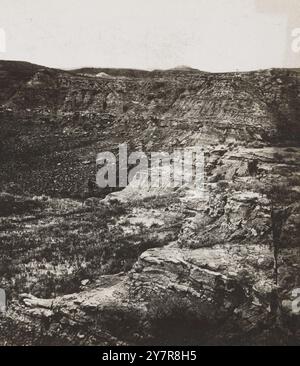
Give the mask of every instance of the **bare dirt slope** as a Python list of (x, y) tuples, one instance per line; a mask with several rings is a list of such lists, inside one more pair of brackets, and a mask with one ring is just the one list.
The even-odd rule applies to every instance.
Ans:
[[(1, 319), (1, 344), (300, 344), (299, 317), (293, 310), (294, 290), (299, 287), (300, 159), (300, 75), (294, 70), (266, 70), (248, 73), (211, 74), (191, 69), (178, 69), (152, 72), (131, 70), (85, 69), (70, 71), (56, 70), (29, 64), (1, 61), (0, 66), (0, 242), (0, 286), (7, 291), (9, 302), (8, 311)], [(130, 186), (121, 191), (113, 192), (86, 183), (96, 175), (95, 156), (102, 151), (115, 151), (121, 142), (129, 145), (130, 150), (165, 151), (199, 145), (205, 150), (206, 194), (200, 197), (191, 189), (149, 191)]]

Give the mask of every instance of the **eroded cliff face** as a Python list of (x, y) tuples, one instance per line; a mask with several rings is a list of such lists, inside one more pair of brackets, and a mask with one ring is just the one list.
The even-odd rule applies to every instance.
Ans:
[[(1, 63), (0, 78), (4, 83), (1, 87), (1, 185), (8, 193), (1, 198), (16, 208), (1, 217), (2, 263), (1, 287), (9, 289), (10, 294), (8, 311), (1, 322), (1, 343), (19, 344), (300, 344), (299, 316), (295, 310), (295, 289), (300, 288), (300, 224), (300, 170), (299, 125), (300, 77), (296, 71), (270, 70), (250, 73), (218, 74), (203, 73), (196, 70), (146, 72), (97, 70), (88, 69), (71, 72), (46, 69), (39, 66)], [(85, 192), (84, 184), (88, 177), (95, 177), (95, 157), (98, 152), (115, 150), (119, 143), (128, 142), (130, 150), (164, 151), (200, 145), (205, 153), (205, 193), (201, 194), (189, 187), (149, 189), (132, 184), (118, 192), (103, 192), (96, 188)], [(82, 203), (73, 199), (81, 195)]]

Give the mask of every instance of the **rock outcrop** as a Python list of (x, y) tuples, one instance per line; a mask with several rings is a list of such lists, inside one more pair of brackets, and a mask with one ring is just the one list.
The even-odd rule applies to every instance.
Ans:
[[(4, 275), (1, 287), (9, 286), (12, 294), (7, 314), (0, 323), (2, 332), (1, 341), (15, 344), (296, 344), (300, 342), (299, 313), (295, 307), (295, 290), (300, 287), (300, 203), (300, 123), (300, 73), (288, 70), (270, 70), (248, 73), (210, 74), (191, 69), (146, 72), (129, 70), (87, 69), (68, 72), (25, 65), (7, 63), (0, 63), (0, 80), (6, 81), (6, 87), (0, 87), (1, 113), (1, 185), (12, 194), (17, 190), (10, 182), (18, 182), (28, 194), (45, 194), (53, 198), (37, 198), (39, 212), (31, 212), (30, 227), (23, 221), (27, 218), (9, 216), (1, 219), (1, 238), (5, 244), (1, 250), (20, 269), (25, 267), (29, 274), (22, 284), (18, 284), (18, 292), (37, 288), (32, 283), (40, 280), (42, 273), (50, 271), (56, 279), (65, 265), (64, 250), (78, 239), (77, 252), (87, 268), (93, 268), (93, 273), (78, 275), (79, 285), (73, 292), (55, 288), (48, 296), (41, 296), (43, 289), (35, 290), (35, 294), (16, 294), (16, 277)], [(133, 183), (121, 191), (103, 193), (96, 187), (84, 195), (82, 204), (76, 201), (86, 178), (95, 176), (94, 158), (97, 152), (116, 149), (118, 144), (127, 142), (131, 150), (164, 151), (200, 145), (205, 153), (205, 190), (200, 195), (192, 187), (148, 189)], [(42, 258), (31, 252), (26, 264), (16, 262), (14, 241), (30, 234)], [(45, 269), (33, 267), (39, 260), (44, 261)], [(64, 225), (58, 217), (72, 217)], [(86, 250), (81, 249), (81, 242), (86, 242)], [(90, 222), (93, 215), (99, 219)], [(87, 236), (91, 232), (96, 234), (91, 238)]]

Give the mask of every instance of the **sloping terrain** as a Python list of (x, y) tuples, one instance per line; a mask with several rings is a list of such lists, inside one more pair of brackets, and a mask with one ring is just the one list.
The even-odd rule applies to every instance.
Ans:
[[(83, 69), (66, 72), (24, 63), (0, 62), (0, 182), (2, 192), (0, 196), (0, 287), (6, 289), (9, 301), (8, 312), (1, 318), (1, 344), (300, 344), (299, 317), (293, 306), (295, 289), (300, 288), (300, 224), (300, 74), (292, 70), (265, 70), (248, 73), (211, 74), (184, 68), (162, 71)], [(96, 172), (96, 154), (103, 151), (117, 151), (118, 144), (127, 142), (130, 150), (164, 151), (195, 146), (203, 147), (205, 154), (205, 194), (200, 196), (191, 188), (148, 190), (130, 185), (121, 191), (102, 190), (94, 184)]]

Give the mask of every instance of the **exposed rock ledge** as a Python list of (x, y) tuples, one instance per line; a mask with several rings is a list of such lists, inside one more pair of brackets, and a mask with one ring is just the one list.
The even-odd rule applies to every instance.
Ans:
[[(290, 179), (299, 173), (299, 165), (294, 158), (298, 150), (293, 153), (283, 150), (258, 149), (253, 152), (257, 158), (255, 174), (249, 172), (249, 161), (253, 161), (251, 155), (243, 149), (225, 152), (220, 159), (214, 149), (209, 152), (209, 161), (214, 165), (208, 177), (218, 176), (217, 180), (206, 184), (208, 195), (205, 200), (186, 199), (193, 196), (187, 190), (178, 194), (179, 200), (176, 206), (169, 205), (168, 211), (152, 210), (141, 207), (136, 209), (133, 203), (132, 214), (127, 219), (121, 218), (116, 225), (133, 231), (144, 219), (156, 227), (155, 232), (166, 230), (167, 220), (176, 212), (183, 212), (178, 237), (167, 245), (146, 250), (127, 274), (100, 277), (98, 283), (79, 293), (48, 299), (39, 299), (27, 294), (21, 295), (23, 307), (13, 306), (8, 314), (26, 327), (32, 327), (31, 319), (39, 320), (35, 325), (55, 343), (55, 334), (59, 333), (59, 339), (72, 344), (145, 344), (149, 343), (246, 344), (274, 344), (297, 343), (299, 338), (299, 315), (292, 312), (293, 289), (299, 286), (299, 205), (293, 201), (297, 180)], [(132, 201), (131, 190), (127, 189), (111, 197), (116, 199)], [(284, 219), (280, 221), (274, 213), (285, 211)], [(275, 226), (280, 228), (280, 233), (276, 234)], [(281, 159), (276, 158), (279, 150)], [(167, 195), (167, 191), (158, 193)], [(105, 286), (101, 284), (105, 278)], [(144, 192), (146, 198), (149, 192)]]

